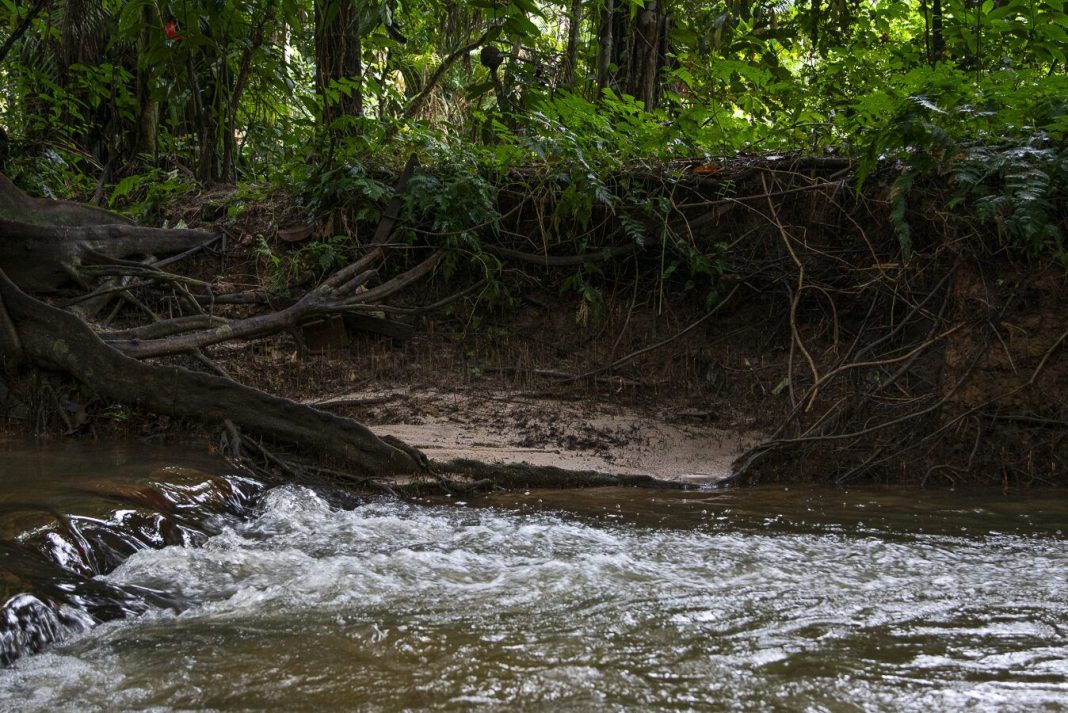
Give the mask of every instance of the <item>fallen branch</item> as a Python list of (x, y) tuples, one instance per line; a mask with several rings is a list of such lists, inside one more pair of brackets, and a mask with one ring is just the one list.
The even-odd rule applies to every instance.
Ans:
[(483, 250), (499, 257), (545, 267), (572, 267), (595, 262), (602, 262), (626, 255), (633, 254), (636, 250), (635, 246), (620, 246), (583, 254), (566, 256), (542, 255), (523, 252), (499, 246), (485, 245)]

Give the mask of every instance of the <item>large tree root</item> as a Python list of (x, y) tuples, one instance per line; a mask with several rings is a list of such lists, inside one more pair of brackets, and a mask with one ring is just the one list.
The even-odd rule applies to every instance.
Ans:
[(10, 220), (41, 225), (80, 227), (88, 225), (121, 224), (133, 227), (133, 221), (108, 210), (71, 201), (32, 197), (20, 190), (8, 177), (0, 173), (0, 215)]
[(296, 445), (329, 461), (334, 461), (362, 476), (382, 476), (423, 472), (427, 460), (417, 450), (392, 439), (381, 439), (360, 423), (247, 387), (225, 378), (194, 372), (178, 367), (147, 364), (130, 358), (104, 343), (79, 318), (27, 296), (0, 269), (0, 299), (18, 340), (4, 339), (9, 351), (18, 350), (4, 355), (39, 367), (66, 372), (91, 388), (102, 398), (141, 407), (159, 413), (219, 424), (227, 420), (252, 433)]
[(0, 263), (19, 286), (35, 292), (49, 292), (78, 275), (80, 266), (98, 263), (112, 263), (136, 256), (160, 255), (182, 252), (215, 240), (215, 234), (203, 230), (150, 228), (119, 223), (73, 227), (36, 224), (0, 218)]
[(202, 230), (168, 230), (138, 226), (123, 216), (103, 209), (67, 201), (30, 197), (20, 190), (5, 176), (0, 173), (0, 263), (11, 279), (24, 289), (39, 292), (53, 291), (77, 274), (80, 265), (121, 260), (132, 257), (182, 252), (215, 239), (215, 234)]

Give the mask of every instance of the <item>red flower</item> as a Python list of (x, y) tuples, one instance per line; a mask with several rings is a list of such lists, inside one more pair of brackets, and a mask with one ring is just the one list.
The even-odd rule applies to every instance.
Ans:
[(168, 20), (165, 24), (165, 31), (166, 35), (169, 40), (180, 41), (184, 39), (183, 35), (178, 34), (178, 23), (174, 20)]

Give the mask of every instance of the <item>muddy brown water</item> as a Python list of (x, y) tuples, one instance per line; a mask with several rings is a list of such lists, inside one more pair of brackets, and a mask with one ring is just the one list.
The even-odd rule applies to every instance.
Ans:
[[(17, 605), (31, 595), (55, 612), (55, 641), (0, 670), (0, 711), (153, 710), (814, 710), (1068, 710), (1068, 499), (1064, 495), (865, 490), (770, 489), (665, 493), (626, 489), (512, 493), (472, 501), (444, 498), (413, 503), (374, 499), (339, 507), (309, 489), (287, 485), (262, 492), (218, 461), (183, 451), (122, 449), (8, 449), (0, 451), (2, 495), (3, 514), (5, 555), (7, 581), (39, 588), (11, 595)], [(115, 564), (56, 544), (72, 535), (44, 517), (24, 514), (27, 505), (77, 518), (85, 550), (111, 541)], [(139, 533), (122, 548), (90, 527), (90, 520)], [(23, 570), (46, 561), (26, 554), (31, 549), (74, 557), (54, 564), (47, 577)], [(87, 605), (112, 595), (119, 603), (109, 611)]]

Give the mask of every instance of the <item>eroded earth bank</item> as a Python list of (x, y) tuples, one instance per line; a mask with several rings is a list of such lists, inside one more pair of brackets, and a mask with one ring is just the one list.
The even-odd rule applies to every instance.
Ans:
[(424, 205), (427, 182), (445, 189), (447, 180), (412, 159), (399, 174), (379, 177), (388, 188), (378, 210), (354, 212), (347, 202), (314, 213), (281, 190), (254, 199), (225, 186), (173, 205), (165, 223), (179, 229), (142, 228), (99, 208), (31, 198), (7, 183), (3, 286), (5, 374), (0, 395), (7, 430), (15, 434), (69, 438), (187, 438), (285, 479), (320, 478), (378, 490), (434, 488), (462, 492), (513, 487), (651, 483), (641, 475), (679, 483), (795, 481), (1029, 485), (1062, 485), (1068, 452), (1066, 306), (1063, 269), (1005, 247), (997, 223), (967, 212), (947, 182), (916, 185), (902, 198), (899, 167), (885, 166), (856, 192), (853, 162), (846, 159), (775, 157), (680, 163), (627, 173), (659, 209), (628, 215), (595, 203), (576, 215), (568, 190), (521, 193), (500, 185), (494, 221), (458, 233), (442, 227), (446, 204)]

